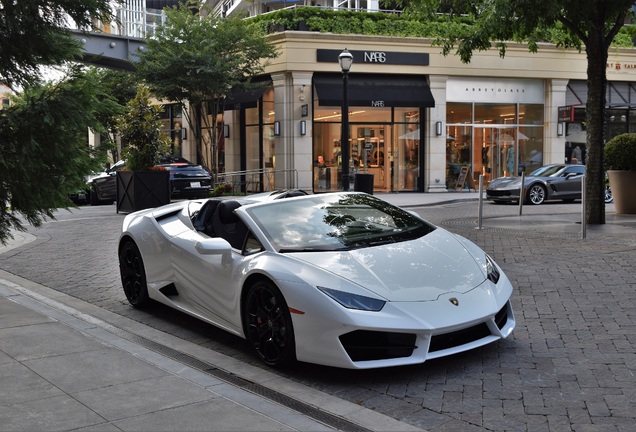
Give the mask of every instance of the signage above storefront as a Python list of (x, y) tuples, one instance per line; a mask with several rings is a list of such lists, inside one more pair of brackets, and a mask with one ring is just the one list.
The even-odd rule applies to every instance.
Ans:
[(572, 123), (575, 122), (585, 122), (585, 107), (583, 106), (568, 105), (558, 107), (558, 117), (557, 121), (560, 122)]
[(573, 105), (570, 105), (566, 106), (562, 106), (558, 107), (558, 117), (557, 121), (560, 122), (573, 122), (574, 120), (574, 107)]
[(544, 83), (542, 80), (520, 79), (500, 79), (478, 78), (449, 78), (447, 82), (447, 101), (452, 102), (498, 103), (525, 103), (544, 104)]
[[(353, 55), (354, 63), (371, 64), (402, 65), (410, 65), (429, 66), (429, 53), (409, 53), (385, 51), (368, 51), (352, 50), (349, 52)], [(317, 62), (338, 63), (338, 56), (343, 52), (341, 50), (317, 49)]]

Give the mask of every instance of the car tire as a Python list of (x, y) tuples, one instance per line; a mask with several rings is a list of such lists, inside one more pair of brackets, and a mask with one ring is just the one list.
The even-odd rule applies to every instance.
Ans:
[(287, 366), (295, 361), (295, 345), (293, 327), (289, 309), (282, 294), (272, 282), (267, 280), (259, 280), (247, 288), (242, 305), (242, 315), (245, 337), (255, 350), (262, 361), (270, 366), (278, 367)]
[(144, 264), (141, 254), (136, 244), (132, 241), (125, 241), (120, 248), (119, 255), (120, 272), (123, 289), (129, 303), (136, 308), (141, 308), (148, 304), (150, 300), (148, 294), (147, 283)]
[(608, 186), (605, 190), (605, 192), (604, 199), (605, 203), (612, 203), (613, 201), (613, 196), (610, 188)]
[(543, 185), (537, 184), (533, 184), (528, 188), (527, 195), (527, 202), (534, 205), (539, 205), (544, 203), (547, 195), (547, 190)]
[(89, 190), (89, 197), (90, 205), (92, 206), (96, 206), (100, 204), (100, 202), (97, 193), (93, 187), (92, 186)]

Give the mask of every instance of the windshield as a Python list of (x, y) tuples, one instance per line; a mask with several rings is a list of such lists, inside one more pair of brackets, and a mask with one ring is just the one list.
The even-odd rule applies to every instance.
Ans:
[(272, 244), (280, 252), (298, 252), (348, 250), (416, 239), (429, 233), (436, 228), (407, 212), (370, 195), (364, 194), (319, 194), (307, 198), (283, 200), (252, 208), (247, 210)]
[(539, 168), (531, 173), (529, 176), (538, 177), (556, 176), (564, 167), (563, 165), (547, 165), (549, 166), (544, 166)]

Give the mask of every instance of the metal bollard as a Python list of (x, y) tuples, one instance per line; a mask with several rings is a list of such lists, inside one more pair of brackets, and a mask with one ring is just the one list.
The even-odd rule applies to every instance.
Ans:
[(483, 174), (479, 174), (479, 192), (478, 219), (478, 225), (477, 229), (482, 229), (483, 201), (483, 188), (484, 178)]
[(520, 191), (519, 200), (519, 216), (522, 216), (523, 205), (525, 194), (525, 172), (522, 172), (521, 177)]

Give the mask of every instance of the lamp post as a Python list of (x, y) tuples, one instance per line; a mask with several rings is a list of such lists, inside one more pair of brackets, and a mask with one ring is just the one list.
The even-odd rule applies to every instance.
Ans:
[(342, 117), (341, 146), (342, 168), (342, 179), (343, 191), (350, 191), (349, 168), (350, 151), (349, 140), (349, 133), (348, 78), (348, 74), (353, 62), (353, 55), (346, 49), (339, 55), (338, 59), (343, 75), (343, 94)]

